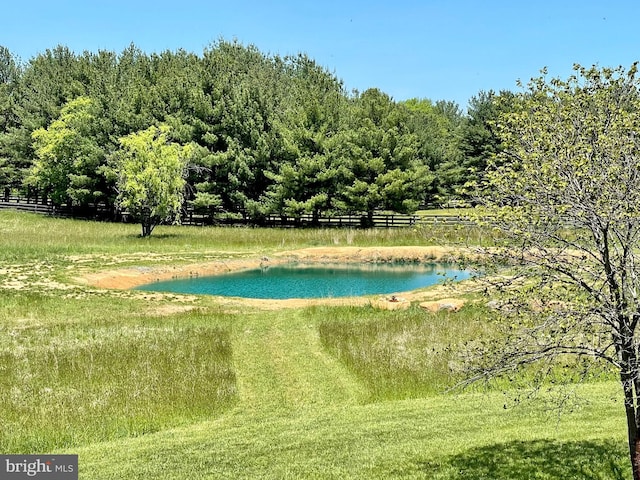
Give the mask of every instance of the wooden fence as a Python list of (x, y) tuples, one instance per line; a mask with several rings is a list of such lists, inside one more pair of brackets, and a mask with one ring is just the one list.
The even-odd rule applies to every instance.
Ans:
[[(346, 228), (362, 228), (366, 227), (383, 228), (397, 228), (418, 226), (447, 226), (466, 225), (472, 223), (462, 217), (446, 215), (414, 215), (392, 214), (376, 214), (371, 217), (372, 224), (366, 214), (348, 214), (329, 217), (315, 217), (311, 215), (302, 215), (298, 217), (293, 217), (273, 215), (258, 219), (238, 218), (218, 218), (213, 215), (198, 213), (190, 208), (185, 208), (181, 217), (181, 225), (200, 226), (222, 225), (231, 226), (258, 226), (288, 228), (301, 227)], [(30, 198), (5, 195), (0, 197), (0, 209), (12, 209), (20, 211), (31, 212), (61, 217), (89, 219), (105, 221), (132, 222), (132, 218), (125, 212), (118, 212), (106, 206), (101, 204), (84, 207), (75, 207), (66, 205), (55, 206), (48, 200), (40, 198)]]
[(51, 214), (51, 205), (47, 203), (41, 203), (36, 200), (9, 196), (0, 197), (0, 209), (14, 209), (19, 211), (23, 211), (47, 214)]
[(67, 205), (55, 206), (49, 200), (36, 197), (32, 198), (11, 196), (5, 196), (0, 197), (0, 209), (11, 209), (15, 210), (49, 215), (61, 217), (105, 220), (122, 221), (121, 215), (105, 205), (101, 204), (91, 205), (84, 207), (78, 207)]

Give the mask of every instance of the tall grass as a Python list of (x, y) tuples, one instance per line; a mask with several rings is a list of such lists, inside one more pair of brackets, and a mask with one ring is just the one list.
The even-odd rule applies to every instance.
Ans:
[(232, 404), (236, 398), (235, 376), (231, 364), (229, 333), (218, 328), (158, 326), (87, 326), (46, 324), (24, 327), (14, 324), (0, 328), (0, 452), (40, 452), (118, 437), (139, 435), (197, 418), (209, 417)]
[[(372, 401), (418, 398), (443, 393), (459, 385), (465, 378), (469, 357), (463, 345), (467, 342), (486, 342), (488, 356), (493, 348), (499, 348), (499, 338), (495, 322), (500, 320), (493, 311), (477, 303), (470, 303), (457, 312), (445, 310), (431, 313), (415, 306), (405, 311), (387, 311), (370, 308), (345, 307), (328, 309), (319, 315), (331, 318), (319, 322), (319, 335), (323, 346), (366, 384)], [(567, 355), (525, 366), (520, 369), (478, 384), (469, 390), (486, 389), (506, 392), (505, 402), (517, 403), (525, 399), (537, 398), (554, 408), (562, 404), (569, 408), (575, 384), (586, 382), (616, 381), (616, 375), (607, 363)]]
[(346, 307), (325, 312), (332, 319), (323, 321), (318, 327), (322, 344), (365, 382), (371, 393), (371, 400), (403, 399), (441, 393), (461, 379), (460, 374), (461, 360), (456, 345), (467, 340), (487, 335), (489, 327), (487, 320), (488, 312), (483, 308), (471, 305), (457, 312), (443, 311), (432, 313), (417, 307), (404, 311), (385, 311)]

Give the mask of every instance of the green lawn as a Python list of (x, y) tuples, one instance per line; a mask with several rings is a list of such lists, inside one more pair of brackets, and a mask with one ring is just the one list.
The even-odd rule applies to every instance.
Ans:
[(468, 215), (473, 212), (473, 208), (460, 207), (458, 208), (442, 208), (436, 209), (420, 210), (416, 212), (417, 215), (424, 216), (453, 216), (455, 217), (460, 216), (464, 216)]
[(616, 381), (593, 382), (575, 387), (576, 396), (560, 416), (542, 400), (513, 406), (511, 391), (444, 391), (458, 380), (454, 348), (457, 343), (486, 334), (482, 303), (468, 305), (460, 312), (431, 314), (416, 308), (404, 312), (376, 310), (370, 307), (320, 307), (267, 311), (227, 305), (211, 298), (170, 295), (160, 298), (138, 292), (117, 293), (74, 284), (76, 273), (124, 266), (155, 265), (271, 254), (276, 251), (319, 245), (419, 245), (431, 242), (449, 243), (461, 237), (483, 242), (481, 233), (456, 229), (423, 232), (419, 229), (367, 231), (158, 227), (150, 239), (137, 238), (138, 226), (62, 220), (0, 211), (0, 430), (0, 450), (9, 453), (79, 453), (81, 479), (321, 478), (530, 479), (593, 479), (630, 478), (623, 411)]

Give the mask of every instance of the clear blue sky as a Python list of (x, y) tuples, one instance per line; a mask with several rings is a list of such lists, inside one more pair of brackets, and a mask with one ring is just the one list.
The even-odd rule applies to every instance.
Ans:
[(341, 78), (348, 89), (380, 88), (397, 100), (420, 98), (452, 100), (465, 108), (470, 97), (482, 90), (516, 89), (516, 79), (527, 81), (546, 66), (551, 76), (569, 76), (573, 63), (606, 66), (629, 65), (640, 58), (640, 0), (546, 0), (530, 1), (506, 0), (367, 0), (271, 1), (267, 0), (183, 1), (148, 1), (32, 0), (6, 3), (2, 6), (0, 43), (24, 61), (61, 43), (78, 52), (105, 49), (120, 52), (132, 42), (147, 53), (180, 48), (200, 54), (205, 48), (221, 38), (256, 45), (262, 52), (283, 55), (304, 52)]

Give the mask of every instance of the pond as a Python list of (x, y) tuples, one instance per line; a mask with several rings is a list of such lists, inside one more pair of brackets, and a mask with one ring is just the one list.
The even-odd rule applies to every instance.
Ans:
[(161, 281), (137, 287), (137, 289), (165, 292), (227, 296), (263, 299), (326, 298), (398, 293), (438, 284), (446, 280), (460, 281), (471, 277), (472, 273), (447, 264), (350, 264), (288, 264), (233, 272), (219, 275)]

